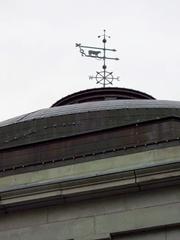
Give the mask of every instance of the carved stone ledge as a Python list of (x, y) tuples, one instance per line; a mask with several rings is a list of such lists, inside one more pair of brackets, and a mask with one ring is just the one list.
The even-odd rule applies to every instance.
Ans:
[(7, 207), (17, 207), (18, 205), (23, 207), (32, 204), (37, 204), (41, 203), (43, 204), (50, 201), (60, 200), (62, 201), (75, 198), (81, 199), (86, 198), (90, 198), (106, 195), (118, 193), (137, 191), (143, 190), (149, 188), (149, 187), (154, 188), (180, 183), (180, 162), (175, 164), (169, 164), (162, 166), (149, 167), (142, 169), (136, 169), (132, 171), (127, 171), (101, 175), (81, 178), (75, 177), (74, 179), (66, 180), (59, 180), (55, 182), (48, 182), (36, 184), (28, 184), (24, 186), (1, 190), (0, 197), (1, 195), (0, 205), (2, 208)]

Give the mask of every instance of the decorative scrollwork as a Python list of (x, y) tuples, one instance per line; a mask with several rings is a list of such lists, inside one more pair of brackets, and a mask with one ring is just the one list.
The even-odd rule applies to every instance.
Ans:
[(80, 47), (80, 52), (82, 56), (86, 56), (86, 55), (83, 49)]

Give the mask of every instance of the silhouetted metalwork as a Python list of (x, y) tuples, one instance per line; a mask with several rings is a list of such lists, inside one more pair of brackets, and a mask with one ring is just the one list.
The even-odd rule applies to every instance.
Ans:
[[(102, 71), (98, 71), (96, 72), (96, 76), (90, 76), (89, 79), (95, 79), (97, 84), (102, 84), (104, 88), (105, 87), (108, 85), (112, 85), (113, 84), (113, 80), (119, 80), (119, 77), (114, 77), (112, 72), (107, 71), (106, 59), (107, 60), (119, 60), (119, 58), (115, 58), (109, 57), (106, 56), (106, 52), (109, 51), (115, 52), (116, 50), (117, 49), (112, 49), (106, 48), (107, 38), (110, 38), (110, 36), (106, 35), (106, 31), (105, 29), (103, 35), (98, 36), (98, 38), (100, 38), (102, 37), (103, 46), (102, 48), (98, 47), (85, 46), (80, 44), (81, 43), (76, 43), (76, 47), (79, 47), (81, 55), (87, 57), (89, 57), (94, 58), (99, 60), (103, 60), (103, 62)], [(89, 49), (88, 51), (84, 51), (87, 49)]]

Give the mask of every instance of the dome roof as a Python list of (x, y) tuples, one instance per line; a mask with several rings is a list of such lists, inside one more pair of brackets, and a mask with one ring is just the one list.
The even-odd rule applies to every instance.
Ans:
[(110, 87), (108, 88), (98, 88), (90, 89), (74, 93), (63, 98), (58, 101), (54, 104), (53, 103), (52, 107), (66, 105), (78, 103), (96, 101), (101, 101), (122, 99), (154, 99), (153, 97), (145, 93), (138, 91), (130, 89), (122, 88), (118, 88)]
[[(4, 121), (0, 123), (0, 160), (0, 172), (7, 172), (14, 169), (24, 169), (25, 165), (29, 169), (33, 166), (37, 166), (56, 162), (59, 164), (66, 164), (64, 160), (73, 161), (77, 157), (82, 160), (86, 157), (95, 158), (95, 155), (105, 153), (114, 154), (115, 149), (135, 149), (140, 149), (144, 144), (150, 146), (155, 143), (160, 142), (167, 142), (168, 139), (177, 139), (179, 126), (176, 123), (180, 117), (180, 102), (176, 101), (172, 101), (156, 100), (152, 97), (148, 95), (134, 90), (113, 88), (111, 89), (92, 89), (79, 92), (68, 96), (55, 103), (52, 108), (43, 109)], [(99, 143), (97, 147), (97, 140)]]
[(111, 100), (95, 102), (88, 102), (42, 109), (37, 111), (7, 120), (0, 123), (0, 132), (1, 136), (0, 141), (0, 149), (9, 148), (13, 147), (56, 139), (87, 133), (120, 126), (125, 126), (150, 120), (164, 118), (162, 117), (176, 116), (180, 117), (180, 102), (176, 101), (154, 100), (137, 100)]
[[(89, 102), (73, 104), (74, 105), (56, 106), (58, 107), (47, 108), (43, 109), (16, 117), (0, 122), (0, 128), (6, 126), (26, 122), (44, 119), (53, 118), (60, 116), (73, 115), (87, 113), (95, 112), (99, 113), (102, 111), (114, 111), (118, 110), (124, 114), (125, 112), (129, 112), (130, 116), (133, 117), (130, 113), (132, 112), (135, 113), (134, 110), (141, 110), (142, 116), (139, 116), (139, 122), (145, 113), (149, 115), (147, 110), (151, 110), (150, 115), (154, 112), (156, 113), (156, 118), (162, 116), (166, 112), (175, 115), (179, 114), (180, 108), (180, 101), (158, 100), (106, 100), (108, 101)], [(126, 116), (119, 116), (123, 118)], [(137, 116), (137, 114), (134, 115)]]

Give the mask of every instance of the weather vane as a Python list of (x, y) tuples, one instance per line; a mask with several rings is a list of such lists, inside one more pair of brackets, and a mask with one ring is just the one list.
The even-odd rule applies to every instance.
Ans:
[[(76, 43), (76, 47), (79, 47), (81, 55), (87, 57), (94, 58), (98, 60), (103, 60), (103, 65), (102, 67), (103, 71), (96, 72), (96, 76), (90, 76), (89, 79), (95, 79), (97, 84), (100, 84), (104, 86), (102, 87), (106, 87), (108, 85), (112, 85), (114, 80), (119, 80), (119, 77), (115, 77), (113, 76), (113, 72), (108, 72), (107, 69), (106, 60), (120, 60), (117, 58), (107, 57), (106, 54), (107, 51), (115, 52), (117, 50), (113, 49), (110, 49), (106, 48), (107, 38), (109, 38), (111, 37), (106, 35), (106, 30), (104, 30), (104, 34), (97, 37), (100, 38), (102, 37), (103, 46), (102, 48), (98, 47), (84, 46), (79, 43)], [(85, 49), (91, 49), (86, 52), (85, 53)]]

